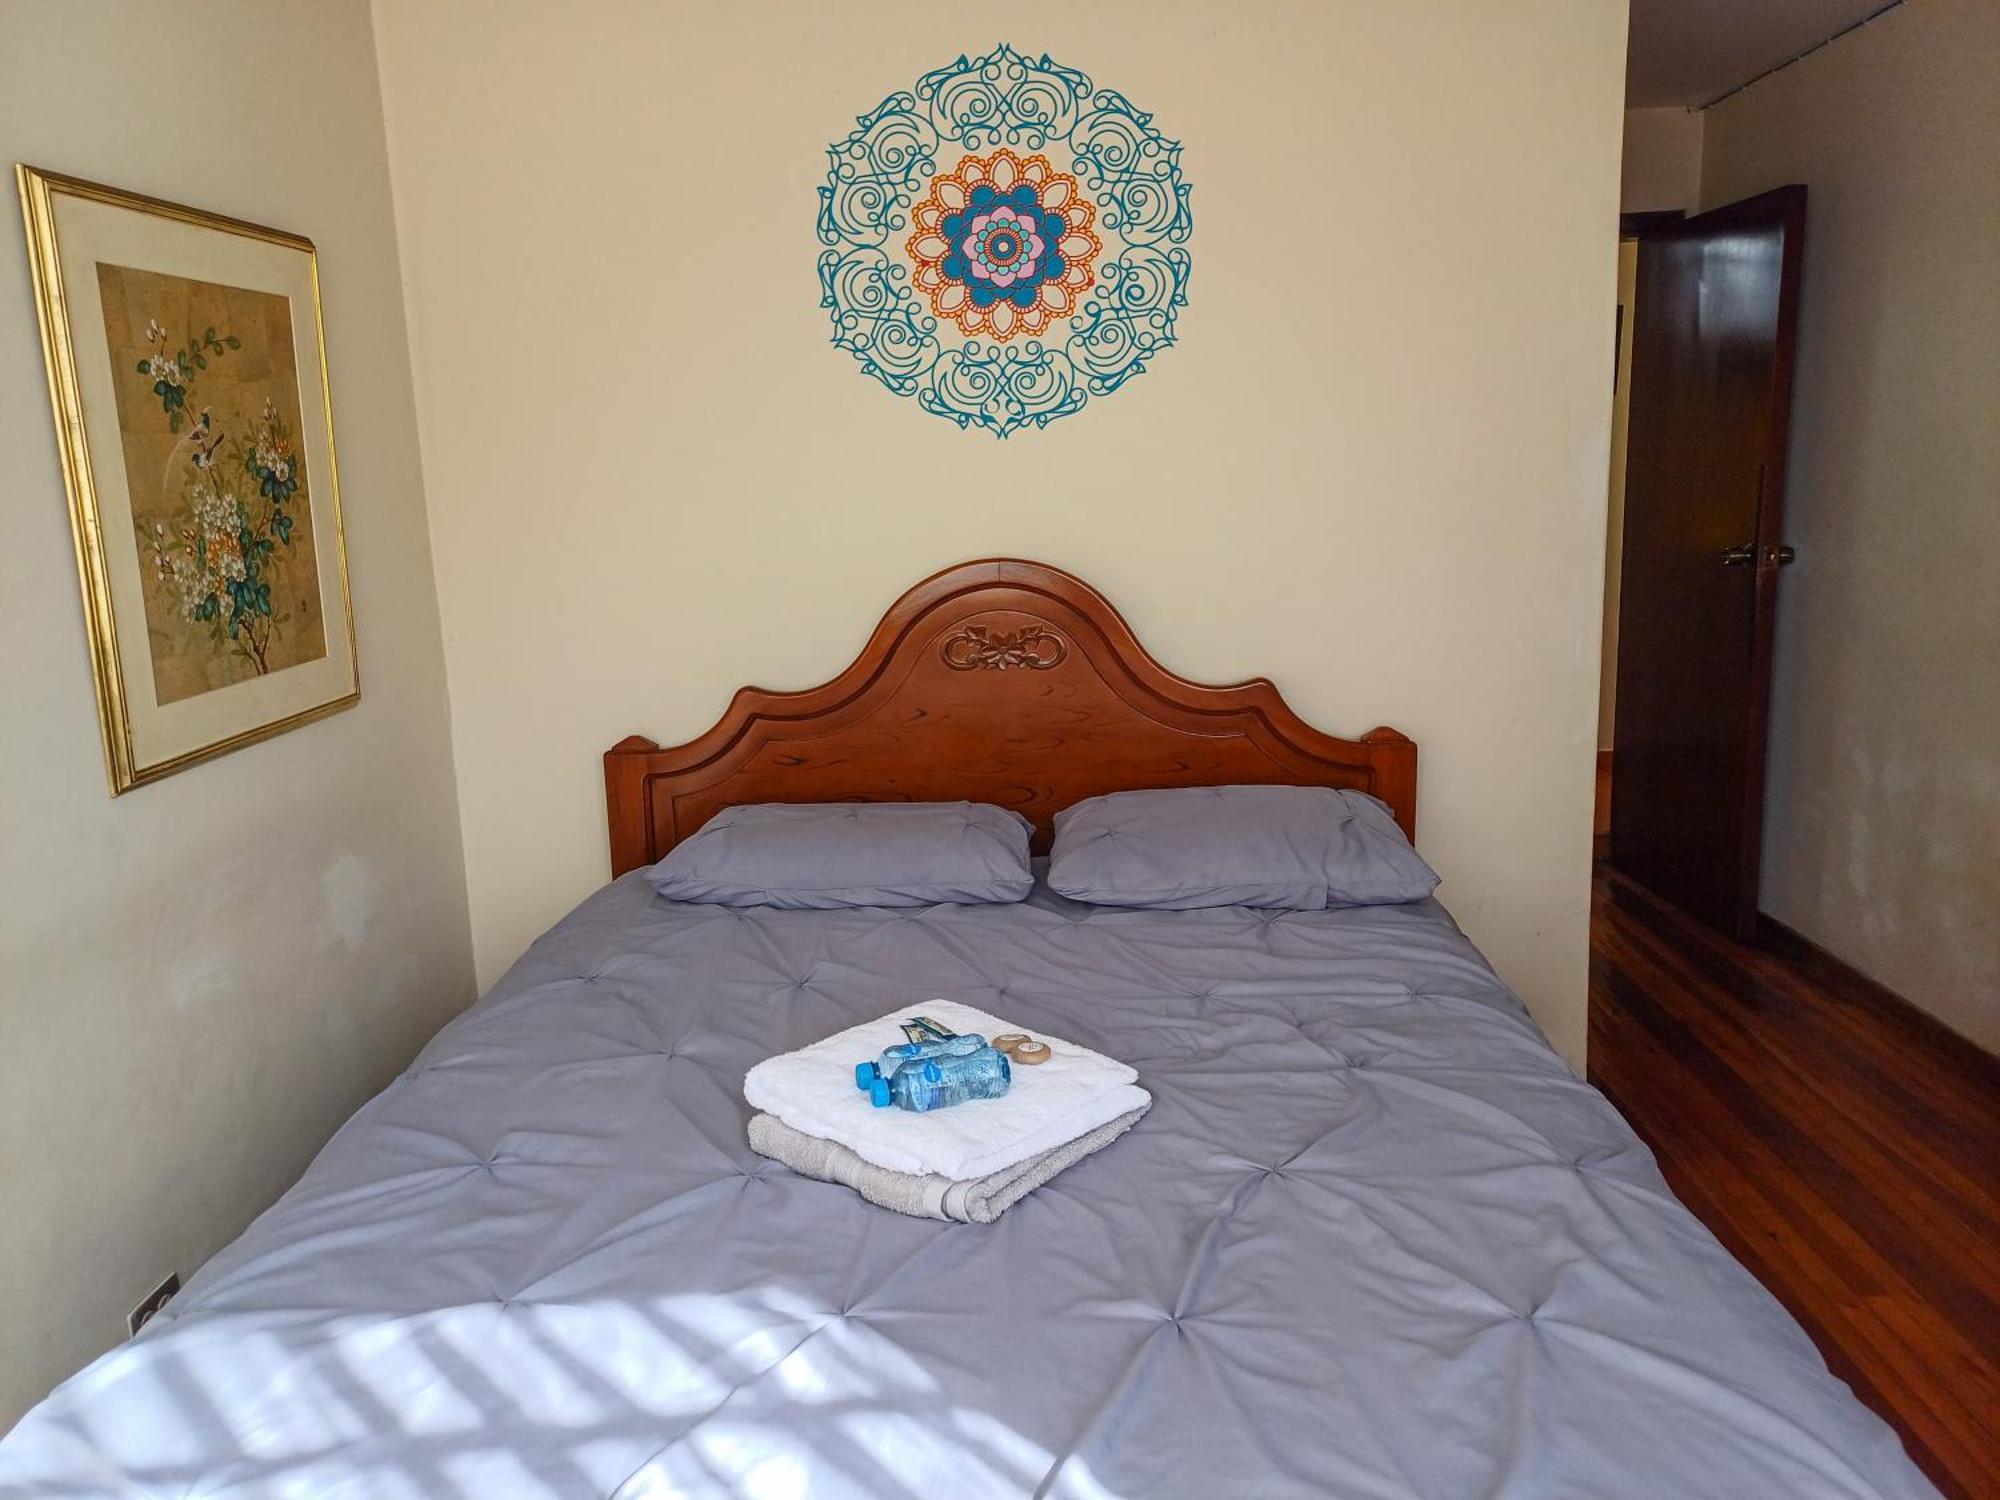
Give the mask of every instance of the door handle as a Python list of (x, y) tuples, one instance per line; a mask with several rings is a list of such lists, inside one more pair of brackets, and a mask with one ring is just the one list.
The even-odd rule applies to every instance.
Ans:
[[(1759, 563), (1758, 549), (1754, 544), (1746, 543), (1724, 548), (1719, 556), (1722, 566), (1749, 566)], [(1796, 549), (1789, 544), (1764, 549), (1762, 561), (1763, 567), (1774, 568), (1790, 565), (1796, 560)]]

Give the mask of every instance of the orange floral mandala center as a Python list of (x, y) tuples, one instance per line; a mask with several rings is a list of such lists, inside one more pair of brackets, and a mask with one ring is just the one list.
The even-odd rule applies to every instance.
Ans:
[(916, 229), (906, 244), (916, 267), (914, 279), (938, 317), (954, 321), (965, 335), (989, 334), (1003, 342), (1020, 334), (1040, 334), (1053, 318), (1069, 315), (1094, 282), (1094, 262), (1103, 245), (1091, 230), (1096, 208), (1081, 195), (1075, 176), (1055, 171), (1045, 156), (1033, 155), (1024, 162), (1003, 148), (987, 156), (964, 156), (952, 173), (933, 178), (928, 196), (912, 210)]

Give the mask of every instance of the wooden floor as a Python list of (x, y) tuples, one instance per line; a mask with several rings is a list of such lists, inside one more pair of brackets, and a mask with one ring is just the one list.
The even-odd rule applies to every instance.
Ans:
[(1621, 876), (1600, 867), (1593, 922), (1589, 1073), (1647, 1141), (1679, 1196), (1805, 1326), (1836, 1373), (1901, 1432), (1909, 1452), (1948, 1496), (2000, 1497), (2000, 1066), (1794, 939), (1756, 950), (1741, 946), (1684, 917)]

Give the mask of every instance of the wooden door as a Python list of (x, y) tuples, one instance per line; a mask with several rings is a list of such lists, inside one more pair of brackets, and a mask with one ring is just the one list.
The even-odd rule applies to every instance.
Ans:
[(1769, 684), (1778, 570), (1790, 555), (1781, 543), (1789, 406), (1804, 229), (1806, 188), (1788, 185), (1649, 233), (1642, 241), (1636, 295), (1618, 638), (1610, 858), (1619, 868), (1691, 913), (1744, 940), (1754, 933), (1761, 847)]

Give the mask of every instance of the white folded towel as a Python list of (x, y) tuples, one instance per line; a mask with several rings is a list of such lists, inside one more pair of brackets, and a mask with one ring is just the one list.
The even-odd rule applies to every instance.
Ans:
[[(841, 1143), (865, 1160), (897, 1172), (938, 1175), (953, 1180), (981, 1178), (1058, 1147), (1151, 1103), (1151, 1096), (1137, 1085), (1134, 1069), (1074, 1044), (946, 999), (917, 1002), (793, 1052), (768, 1059), (751, 1068), (743, 1083), (746, 1101), (798, 1131)], [(1013, 1085), (1005, 1096), (928, 1112), (875, 1107), (854, 1082), (855, 1064), (876, 1060), (885, 1048), (903, 1042), (902, 1021), (921, 1013), (952, 1031), (992, 1036), (1026, 1030), (1052, 1048), (1048, 1062), (1013, 1067)]]

